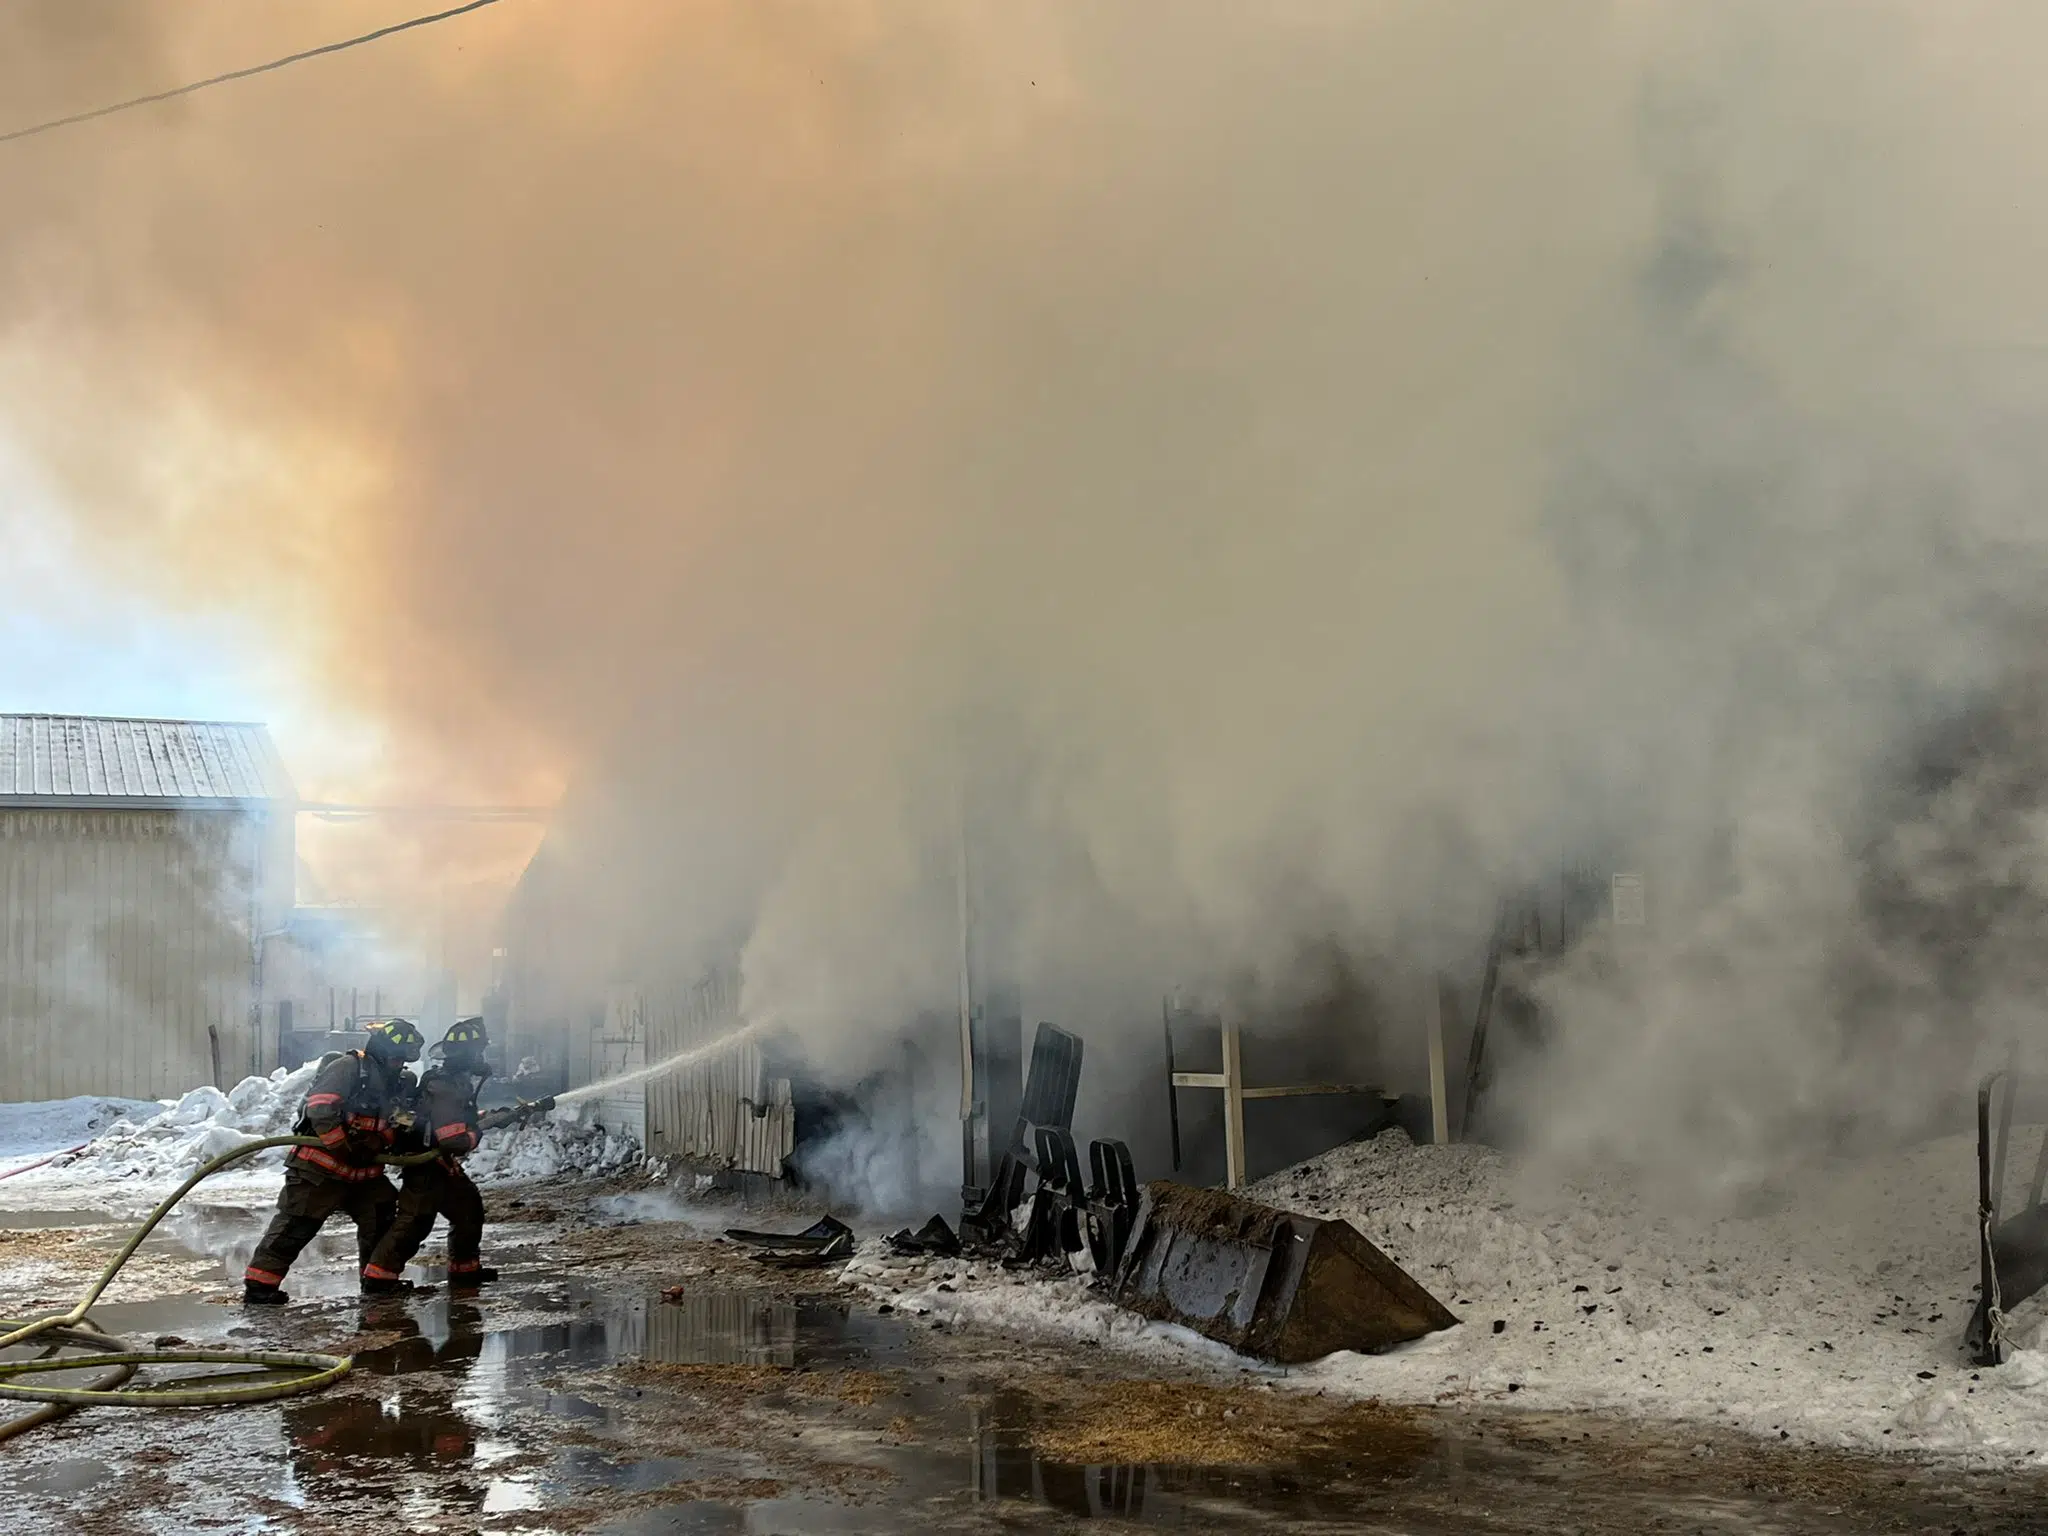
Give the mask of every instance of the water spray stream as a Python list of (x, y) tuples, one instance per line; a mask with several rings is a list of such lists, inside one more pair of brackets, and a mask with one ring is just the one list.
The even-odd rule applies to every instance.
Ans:
[(758, 1023), (747, 1023), (716, 1039), (689, 1047), (662, 1060), (620, 1075), (579, 1087), (556, 1096), (556, 1104), (570, 1104), (602, 1096), (615, 1089), (641, 1082), (689, 1067), (697, 1062), (744, 1040), (756, 1031)]

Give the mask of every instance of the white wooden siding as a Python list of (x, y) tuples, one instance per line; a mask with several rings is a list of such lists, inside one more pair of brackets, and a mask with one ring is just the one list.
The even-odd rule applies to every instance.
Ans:
[[(651, 1154), (780, 1178), (794, 1147), (794, 1105), (789, 1079), (766, 1077), (762, 1052), (747, 1039), (676, 1072), (651, 1080), (646, 1087), (646, 1147)], [(738, 983), (730, 972), (718, 972), (692, 986), (674, 986), (638, 996), (648, 1060), (655, 1062), (738, 1029)]]
[(92, 1094), (165, 1098), (214, 1079), (209, 1027), (218, 1032), (223, 1088), (267, 1064), (251, 1028), (254, 975), (252, 935), (267, 900), (261, 888), (266, 818), (225, 812), (0, 809), (0, 1101), (40, 1100)]
[(725, 1293), (690, 1290), (678, 1302), (650, 1305), (644, 1314), (645, 1334), (635, 1345), (635, 1352), (646, 1360), (665, 1363), (748, 1364), (788, 1368), (797, 1364), (798, 1313), (794, 1303), (751, 1293)]
[[(647, 1063), (646, 1040), (639, 994), (631, 989), (614, 987), (608, 995), (604, 1021), (594, 1042), (591, 1057), (592, 1081), (599, 1081), (637, 1069)], [(594, 1117), (601, 1125), (631, 1134), (644, 1147), (648, 1146), (645, 1092), (641, 1084), (635, 1083), (616, 1092), (598, 1097), (593, 1104)]]

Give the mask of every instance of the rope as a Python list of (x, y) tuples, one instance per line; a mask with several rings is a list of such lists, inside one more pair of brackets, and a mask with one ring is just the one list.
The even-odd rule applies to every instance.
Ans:
[[(2006, 1315), (2002, 1309), (2002, 1295), (1995, 1263), (1985, 1266), (1989, 1277), (1989, 1289), (1985, 1298), (1986, 1334), (1986, 1351), (1991, 1365), (2003, 1365), (2010, 1354)], [(1980, 1219), (1980, 1238), (1985, 1253), (1992, 1253), (1993, 1217), (1988, 1213)]]
[[(37, 1359), (0, 1361), (0, 1399), (38, 1403), (44, 1406), (0, 1424), (0, 1442), (83, 1406), (167, 1407), (214, 1406), (269, 1401), (315, 1391), (330, 1385), (351, 1370), (352, 1357), (316, 1353), (213, 1350), (140, 1351), (92, 1323), (87, 1313), (162, 1219), (205, 1178), (262, 1150), (275, 1147), (322, 1145), (317, 1138), (287, 1135), (253, 1140), (212, 1159), (195, 1171), (139, 1224), (85, 1293), (67, 1312), (26, 1320), (0, 1319), (0, 1350), (43, 1342), (50, 1347)], [(256, 1368), (240, 1374), (183, 1376), (157, 1384), (127, 1385), (143, 1366), (160, 1364), (242, 1365)], [(44, 1386), (23, 1384), (20, 1379), (47, 1372), (97, 1369), (103, 1373), (87, 1386)], [(386, 1166), (409, 1166), (434, 1160), (437, 1151), (380, 1159)], [(60, 1349), (91, 1349), (89, 1354), (65, 1356)]]

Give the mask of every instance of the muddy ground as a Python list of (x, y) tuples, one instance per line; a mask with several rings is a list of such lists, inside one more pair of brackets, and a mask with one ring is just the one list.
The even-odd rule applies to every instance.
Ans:
[[(842, 1291), (826, 1273), (778, 1273), (714, 1238), (715, 1227), (620, 1191), (557, 1185), (494, 1196), (491, 1254), (507, 1277), (475, 1297), (432, 1295), (367, 1303), (354, 1296), (345, 1233), (336, 1228), (293, 1272), (294, 1307), (245, 1314), (207, 1253), (265, 1213), (202, 1206), (148, 1250), (95, 1315), (134, 1341), (352, 1353), (357, 1368), (335, 1388), (279, 1404), (229, 1409), (91, 1410), (0, 1447), (0, 1529), (18, 1533), (319, 1532), (353, 1528), (431, 1532), (759, 1533), (1120, 1530), (1439, 1533), (2030, 1532), (2048, 1530), (2048, 1476), (1975, 1473), (1599, 1419), (1417, 1411), (1289, 1393), (1252, 1374), (1194, 1369), (1167, 1375), (1100, 1351), (939, 1328)], [(12, 1315), (57, 1306), (79, 1292), (119, 1237), (84, 1213), (0, 1216), (0, 1293)], [(754, 1212), (748, 1224), (798, 1227), (807, 1217)]]

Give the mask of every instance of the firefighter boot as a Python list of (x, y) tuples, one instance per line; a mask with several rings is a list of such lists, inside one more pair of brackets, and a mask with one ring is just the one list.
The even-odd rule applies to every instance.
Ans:
[(410, 1294), (416, 1289), (414, 1282), (400, 1277), (387, 1277), (373, 1276), (365, 1273), (359, 1285), (363, 1296), (380, 1297)]
[(499, 1280), (499, 1271), (495, 1268), (479, 1264), (466, 1268), (449, 1267), (448, 1282), (451, 1289), (471, 1289)]
[(287, 1304), (291, 1298), (277, 1285), (251, 1280), (245, 1280), (243, 1303), (247, 1305), (271, 1306)]

